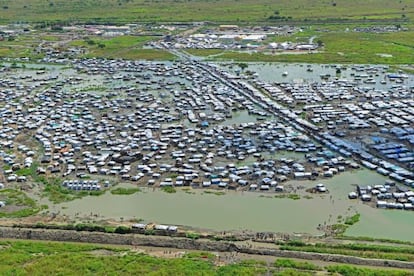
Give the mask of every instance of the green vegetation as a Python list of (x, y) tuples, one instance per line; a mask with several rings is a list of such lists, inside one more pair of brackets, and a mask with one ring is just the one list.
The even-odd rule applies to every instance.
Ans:
[(187, 259), (204, 259), (213, 260), (217, 257), (213, 254), (208, 252), (188, 252), (190, 253), (186, 253), (183, 257)]
[(30, 167), (27, 167), (21, 168), (14, 173), (19, 176), (29, 176), (33, 178), (35, 178), (37, 174), (36, 171), (38, 167), (38, 163), (34, 161)]
[(288, 198), (294, 200), (299, 200), (300, 198), (301, 197), (297, 194), (290, 194), (289, 193)]
[(44, 176), (37, 176), (34, 178), (35, 182), (40, 183), (44, 185), (43, 190), (43, 196), (48, 197), (49, 200), (54, 203), (61, 203), (67, 201), (69, 201), (87, 196), (98, 196), (104, 194), (106, 190), (84, 191), (78, 191), (70, 190), (66, 188), (61, 186), (62, 180), (59, 178), (52, 177), (48, 178)]
[(187, 194), (195, 194), (195, 192), (191, 190), (193, 189), (187, 187), (185, 188), (180, 189), (185, 192)]
[(277, 259), (274, 264), (276, 268), (277, 267), (292, 268), (303, 270), (322, 270), (322, 268), (314, 264), (307, 262), (303, 262), (295, 261), (290, 259), (286, 259), (282, 258), (284, 259)]
[(386, 270), (363, 268), (347, 265), (337, 265), (335, 266), (328, 266), (327, 269), (328, 272), (337, 274), (345, 276), (371, 276), (369, 275), (376, 276), (399, 276), (412, 275), (412, 273), (404, 271), (392, 270)]
[(171, 179), (176, 179), (178, 175), (178, 173), (170, 173), (169, 176)]
[(327, 63), (354, 64), (409, 64), (414, 62), (414, 57), (409, 55), (408, 52), (396, 52), (397, 50), (392, 47), (386, 50), (388, 52), (392, 52), (392, 58), (385, 58), (381, 56), (382, 52), (378, 53), (371, 52), (365, 55), (365, 51), (369, 51), (370, 47), (368, 46), (360, 52), (354, 52), (350, 53), (344, 47), (344, 51), (348, 52), (348, 55), (341, 52), (334, 53), (327, 50), (317, 53), (282, 54), (275, 54), (275, 55), (263, 53), (248, 53), (229, 51), (225, 52), (216, 59), (222, 60), (230, 60), (246, 62), (287, 62), (310, 63), (326, 64)]
[(90, 86), (84, 87), (76, 91), (81, 92), (98, 91), (103, 92), (101, 91), (106, 91), (108, 88), (104, 86), (98, 85), (94, 85)]
[(413, 275), (409, 271), (385, 269), (377, 269), (346, 265), (333, 265), (325, 267), (320, 267), (311, 263), (284, 259), (277, 259), (272, 267), (263, 261), (251, 260), (245, 260), (230, 264), (217, 265), (218, 256), (208, 252), (191, 252), (177, 258), (162, 258), (154, 257), (132, 251), (127, 248), (121, 248), (113, 246), (72, 243), (26, 241), (4, 241), (0, 242), (0, 257), (2, 261), (0, 265), (0, 275), (7, 275), (101, 275), (236, 275), (315, 275), (314, 273), (341, 275), (357, 275), (385, 275), (398, 276)]
[(154, 40), (159, 39), (158, 37), (148, 36), (132, 36), (126, 35), (109, 39), (105, 39), (100, 37), (89, 38), (82, 40), (75, 40), (69, 43), (71, 46), (82, 47), (87, 49), (86, 57), (98, 57), (113, 58), (136, 59), (161, 60), (173, 60), (175, 56), (165, 51), (153, 49), (143, 49), (144, 43)]
[(111, 194), (118, 195), (129, 195), (142, 191), (138, 188), (122, 188), (118, 187), (120, 188), (116, 188), (112, 190), (111, 189)]
[(359, 222), (360, 218), (360, 214), (358, 213), (352, 216), (348, 217), (347, 216), (344, 220), (342, 216), (338, 216), (337, 221), (339, 223), (334, 224), (330, 226), (330, 229), (334, 235), (338, 237), (344, 234), (348, 227), (355, 224), (355, 223)]
[(265, 275), (268, 270), (264, 263), (262, 262), (252, 260), (248, 260), (246, 261), (241, 261), (240, 263), (230, 264), (223, 266), (219, 267), (215, 273), (211, 273), (211, 275), (261, 275)]
[(214, 191), (210, 190), (206, 190), (202, 193), (205, 194), (211, 194), (221, 196), (221, 195), (225, 195), (225, 192), (221, 191)]
[(336, 223), (338, 224), (333, 224), (331, 227), (331, 229), (333, 233), (334, 234), (336, 235), (334, 236), (338, 236), (343, 235), (348, 227), (348, 225), (340, 223)]
[(214, 57), (214, 56), (218, 57), (225, 52), (221, 49), (187, 49), (184, 51), (192, 55), (204, 57), (208, 57), (210, 56)]
[(120, 234), (124, 234), (131, 233), (132, 231), (130, 227), (124, 226), (118, 226), (114, 231), (115, 233)]
[(200, 237), (201, 236), (197, 233), (191, 232), (187, 232), (186, 235), (187, 238), (194, 239), (199, 239)]
[(2, 207), (0, 210), (0, 218), (12, 218), (25, 217), (33, 215), (39, 212), (44, 206), (38, 207), (33, 199), (29, 198), (24, 192), (12, 189), (2, 189), (0, 192), (0, 200), (5, 202), (6, 206)]
[(279, 276), (312, 276), (315, 274), (311, 272), (307, 272), (294, 269), (283, 269), (283, 270), (272, 275)]
[(277, 40), (286, 41), (292, 41), (296, 42), (309, 39), (313, 35), (317, 36), (319, 41), (323, 42), (324, 46), (315, 53), (301, 52), (303, 53), (290, 53), (278, 52), (274, 53), (258, 52), (249, 53), (236, 51), (226, 51), (215, 49), (196, 49), (188, 50), (192, 55), (207, 57), (210, 59), (225, 60), (233, 60), (239, 62), (284, 62), (323, 63), (362, 64), (409, 64), (414, 63), (414, 57), (412, 54), (414, 47), (414, 31), (381, 33), (347, 32), (344, 25), (342, 29), (334, 30), (327, 32), (319, 32), (309, 29), (302, 33), (289, 36), (278, 37)]
[(176, 189), (174, 187), (170, 186), (163, 186), (165, 187), (161, 187), (161, 190), (167, 193), (176, 193)]
[(33, 37), (24, 35), (19, 35), (18, 37), (12, 40), (5, 40), (1, 41), (0, 48), (0, 57), (10, 57), (12, 58), (27, 57), (35, 59), (38, 58), (42, 58), (44, 54), (40, 54), (33, 51), (39, 43), (39, 41)]
[[(329, 1), (283, 0), (277, 2), (270, 0), (226, 0), (216, 1), (210, 0), (204, 1), (196, 0), (192, 1), (172, 0), (157, 1), (141, 0), (100, 0), (72, 1), (56, 0), (52, 1), (32, 0), (28, 2), (24, 0), (3, 0), (0, 12), (1, 22), (39, 22), (39, 27), (52, 27), (59, 32), (61, 26), (73, 21), (93, 23), (122, 22), (149, 22), (194, 21), (242, 22), (267, 21), (276, 24), (282, 24), (287, 20), (295, 20), (306, 23), (311, 21), (328, 22), (346, 22), (350, 20), (407, 19), (412, 18), (414, 7), (405, 1), (376, 0), (374, 4), (370, 1), (343, 0)], [(57, 23), (53, 26), (51, 22)]]
[(38, 224), (30, 225), (14, 225), (15, 227), (36, 228), (46, 229), (67, 230), (82, 231), (95, 232), (114, 233), (116, 229), (116, 228), (112, 226), (108, 226), (93, 224), (87, 224), (83, 223), (75, 224), (52, 224), (36, 223)]
[(299, 200), (301, 198), (300, 195), (296, 194), (277, 194), (279, 195), (275, 195), (274, 198), (286, 198), (294, 200)]
[(214, 265), (215, 256), (209, 253), (198, 252), (186, 254), (182, 258), (170, 259), (157, 258), (123, 249), (108, 246), (47, 242), (13, 241), (0, 241), (0, 257), (2, 261), (0, 265), (0, 274), (5, 275), (74, 275), (102, 275), (197, 275), (254, 275), (263, 274), (266, 270), (264, 264), (253, 262), (244, 262), (218, 267)]
[(352, 225), (356, 223), (360, 220), (360, 214), (356, 214), (354, 215), (346, 218), (344, 223), (347, 225)]
[(306, 244), (302, 242), (289, 242), (285, 245), (281, 245), (280, 249), (284, 250), (299, 251), (345, 255), (354, 256), (365, 258), (370, 258), (407, 261), (414, 261), (414, 248), (410, 247), (403, 247), (372, 244), (360, 244), (356, 243), (348, 244), (342, 244), (332, 245), (319, 243), (313, 244)]
[(406, 245), (414, 245), (414, 243), (409, 241), (405, 241), (397, 240), (382, 238), (364, 237), (358, 236), (360, 237), (351, 236), (347, 236), (344, 235), (336, 237), (336, 239), (349, 240), (354, 240), (368, 242), (377, 242), (388, 243)]

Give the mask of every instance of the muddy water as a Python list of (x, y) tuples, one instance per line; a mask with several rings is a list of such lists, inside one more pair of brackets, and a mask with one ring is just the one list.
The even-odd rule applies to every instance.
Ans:
[[(249, 114), (247, 110), (239, 110), (241, 111), (232, 112), (232, 118), (228, 118), (223, 122), (219, 124), (227, 126), (232, 125), (252, 122), (256, 122), (258, 117), (259, 116)], [(270, 120), (274, 117), (268, 117), (267, 120)]]
[[(395, 239), (414, 240), (409, 229), (414, 226), (414, 212), (381, 210), (370, 207), (358, 201), (347, 200), (347, 192), (354, 190), (352, 185), (360, 183), (365, 185), (384, 184), (385, 178), (373, 172), (366, 170), (360, 170), (356, 172), (346, 172), (333, 178), (322, 181), (292, 181), (288, 183), (298, 188), (298, 193), (302, 195), (300, 200), (294, 200), (286, 198), (274, 198), (274, 193), (238, 192), (228, 192), (224, 195), (205, 194), (202, 190), (196, 190), (191, 194), (181, 190), (174, 194), (168, 194), (157, 189), (146, 189), (142, 192), (132, 195), (113, 195), (109, 193), (99, 197), (89, 197), (51, 207), (51, 209), (73, 217), (77, 214), (82, 218), (96, 213), (100, 217), (119, 219), (138, 218), (159, 223), (190, 226), (218, 230), (234, 230), (247, 229), (257, 231), (265, 231), (320, 234), (316, 226), (325, 223), (329, 224), (336, 223), (338, 216), (349, 216), (357, 212), (361, 213), (361, 221), (350, 228), (347, 234), (358, 236), (372, 236)], [(324, 183), (330, 192), (324, 195), (311, 195), (299, 187), (312, 187), (317, 183)], [(312, 198), (306, 198), (305, 195), (310, 195)]]
[[(109, 194), (99, 197), (83, 199), (64, 204), (67, 208), (61, 212), (72, 216), (78, 212), (87, 216), (90, 212), (112, 218), (131, 217), (143, 218), (147, 221), (154, 221), (159, 223), (185, 225), (218, 230), (229, 230), (250, 229), (256, 231), (308, 232), (317, 234), (316, 226), (328, 217), (330, 210), (323, 208), (324, 204), (322, 199), (293, 201), (289, 199), (261, 198), (258, 193), (230, 193), (220, 196), (212, 194), (204, 194), (200, 192), (193, 194), (188, 194), (184, 192), (178, 192), (174, 194), (168, 194), (158, 190), (144, 192), (129, 196), (114, 196)], [(310, 209), (316, 210), (312, 217), (306, 212)]]
[[(321, 81), (321, 75), (329, 74), (331, 76), (331, 80), (335, 78), (353, 80), (353, 74), (358, 75), (371, 75), (376, 82), (375, 84), (368, 84), (361, 81), (358, 84), (364, 87), (370, 87), (382, 90), (387, 89), (396, 84), (388, 81), (386, 84), (381, 84), (380, 82), (387, 79), (382, 71), (386, 71), (380, 69), (377, 74), (367, 73), (366, 71), (358, 72), (349, 67), (343, 67), (340, 74), (336, 74), (336, 66), (329, 65), (309, 64), (295, 64), (273, 63), (249, 63), (248, 69), (255, 72), (259, 75), (259, 79), (263, 81), (270, 82), (308, 83), (316, 81)], [(410, 78), (404, 80), (403, 85), (412, 86), (414, 82), (414, 78), (411, 75)], [(308, 68), (312, 68), (312, 72), (308, 72)], [(282, 76), (286, 71), (288, 76)]]
[(414, 212), (410, 211), (392, 210), (374, 209), (368, 206), (361, 206), (360, 210), (361, 216), (360, 222), (350, 227), (346, 234), (352, 236), (366, 236), (380, 238), (388, 238), (400, 240), (414, 241), (413, 226), (414, 228)]

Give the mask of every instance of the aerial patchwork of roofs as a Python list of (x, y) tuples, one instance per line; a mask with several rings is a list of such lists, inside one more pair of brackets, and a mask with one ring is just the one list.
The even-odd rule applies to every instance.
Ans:
[[(383, 66), (331, 66), (331, 70), (349, 72), (349, 78), (339, 78), (334, 75), (323, 74), (311, 82), (273, 82), (260, 79), (255, 74), (247, 76), (227, 70), (226, 66), (190, 61), (156, 62), (97, 59), (75, 59), (65, 66), (50, 63), (19, 65), (5, 63), (1, 70), (0, 93), (0, 119), (2, 126), (0, 133), (1, 156), (4, 178), (0, 188), (27, 182), (27, 177), (18, 173), (23, 168), (36, 168), (35, 174), (59, 177), (62, 188), (77, 191), (95, 191), (108, 189), (119, 182), (130, 182), (142, 186), (160, 187), (171, 186), (274, 193), (290, 193), (293, 189), (291, 185), (284, 185), (291, 180), (316, 180), (318, 184), (311, 190), (320, 193), (328, 192), (322, 181), (345, 171), (356, 170), (362, 165), (391, 179), (372, 187), (358, 186), (357, 192), (351, 192), (347, 197), (370, 201), (372, 196), (377, 196), (376, 206), (410, 210), (413, 202), (414, 169), (414, 112), (413, 87), (406, 84), (413, 78), (402, 73), (388, 74)], [(302, 67), (304, 74), (314, 73), (311, 66)], [(282, 71), (281, 78), (290, 76), (288, 71)]]
[[(221, 25), (214, 27), (210, 27), (199, 25), (197, 32), (189, 34), (183, 33), (175, 35), (167, 35), (162, 44), (164, 47), (178, 49), (216, 49), (255, 52), (260, 52), (270, 54), (276, 54), (277, 52), (308, 53), (316, 53), (323, 43), (317, 40), (315, 35), (306, 40), (296, 37), (295, 41), (282, 38), (303, 32), (302, 28), (295, 26), (284, 25), (274, 26), (249, 26), (227, 25)], [(352, 29), (346, 28), (344, 32), (388, 33), (391, 32), (401, 32), (409, 30), (391, 24), (390, 26), (360, 27), (356, 27)], [(332, 30), (324, 30), (316, 28), (317, 31), (325, 32), (329, 32)], [(148, 43), (155, 46), (158, 43)]]
[(167, 36), (164, 42), (164, 46), (171, 47), (178, 49), (217, 49), (240, 50), (258, 50), (262, 51), (266, 50), (271, 51), (279, 50), (284, 51), (308, 51), (315, 50), (320, 46), (312, 40), (304, 42), (298, 42), (286, 41), (278, 43), (273, 41), (272, 38), (277, 37), (282, 37), (294, 34), (303, 31), (299, 28), (294, 26), (262, 27), (246, 27), (242, 28), (236, 25), (221, 25), (217, 28), (213, 29), (205, 29), (195, 34), (187, 35)]

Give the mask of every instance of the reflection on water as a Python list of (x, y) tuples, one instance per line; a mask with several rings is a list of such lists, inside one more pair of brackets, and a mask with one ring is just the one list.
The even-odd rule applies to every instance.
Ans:
[(375, 185), (384, 183), (385, 178), (366, 169), (355, 172), (346, 172), (333, 178), (320, 181), (292, 181), (286, 184), (297, 186), (313, 187), (317, 183), (324, 183), (329, 190), (329, 194), (323, 195), (311, 195), (312, 199), (306, 199), (301, 189), (301, 200), (273, 198), (274, 193), (234, 192), (228, 192), (224, 195), (203, 194), (201, 189), (192, 194), (181, 191), (174, 194), (168, 194), (156, 189), (144, 189), (144, 192), (128, 196), (124, 195), (115, 196), (109, 193), (99, 197), (89, 197), (58, 205), (54, 207), (62, 213), (73, 217), (77, 212), (81, 216), (87, 216), (91, 214), (97, 214), (104, 217), (118, 219), (138, 218), (159, 223), (179, 225), (184, 225), (217, 230), (229, 230), (248, 229), (256, 231), (293, 232), (320, 234), (316, 229), (319, 224), (335, 224), (339, 215), (343, 217), (355, 214), (357, 212), (361, 213), (361, 221), (349, 230), (349, 235), (364, 236), (373, 236), (396, 239), (414, 240), (408, 229), (413, 226), (413, 212), (383, 210), (372, 208), (359, 201), (349, 201), (346, 194), (354, 189), (353, 184)]

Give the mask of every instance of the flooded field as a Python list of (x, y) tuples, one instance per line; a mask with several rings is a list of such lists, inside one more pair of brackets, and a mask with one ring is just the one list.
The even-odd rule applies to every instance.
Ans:
[(246, 229), (257, 231), (322, 234), (317, 230), (317, 226), (324, 223), (331, 224), (336, 223), (338, 216), (346, 217), (357, 213), (361, 213), (361, 221), (350, 228), (347, 234), (357, 236), (370, 236), (394, 239), (414, 240), (409, 230), (414, 226), (413, 213), (397, 211), (375, 209), (358, 201), (351, 201), (347, 199), (346, 194), (356, 183), (376, 184), (385, 182), (385, 178), (365, 169), (354, 172), (347, 172), (326, 181), (320, 181), (329, 189), (329, 194), (321, 195), (307, 193), (299, 187), (311, 187), (315, 185), (316, 181), (292, 181), (288, 183), (298, 188), (298, 193), (302, 196), (300, 200), (294, 200), (286, 198), (274, 198), (274, 193), (238, 192), (227, 191), (225, 195), (205, 194), (202, 189), (192, 190), (190, 194), (182, 190), (171, 195), (158, 189), (144, 188), (143, 192), (128, 196), (124, 195), (114, 196), (109, 193), (99, 197), (90, 197), (54, 206), (55, 210), (72, 217), (76, 215), (80, 217), (88, 216), (92, 213), (107, 218), (119, 219), (138, 218), (159, 223), (193, 226), (193, 227), (217, 230), (241, 230)]
[[(369, 74), (355, 70), (355, 67), (350, 66), (309, 64), (281, 64), (259, 63), (251, 63), (248, 68), (258, 74), (258, 78), (263, 81), (272, 82), (306, 83), (307, 82), (319, 82), (324, 77), (343, 79), (347, 79), (350, 80), (356, 78), (354, 77), (360, 78), (360, 84), (377, 89), (381, 89), (388, 88), (396, 84), (391, 82), (380, 82), (386, 80), (385, 73), (389, 67), (374, 66), (376, 67), (380, 67), (378, 71), (374, 72), (373, 74)], [(412, 76), (406, 79), (402, 82), (406, 85), (413, 85), (414, 79)], [(365, 79), (370, 77), (373, 79), (372, 83), (368, 82), (363, 82)]]

